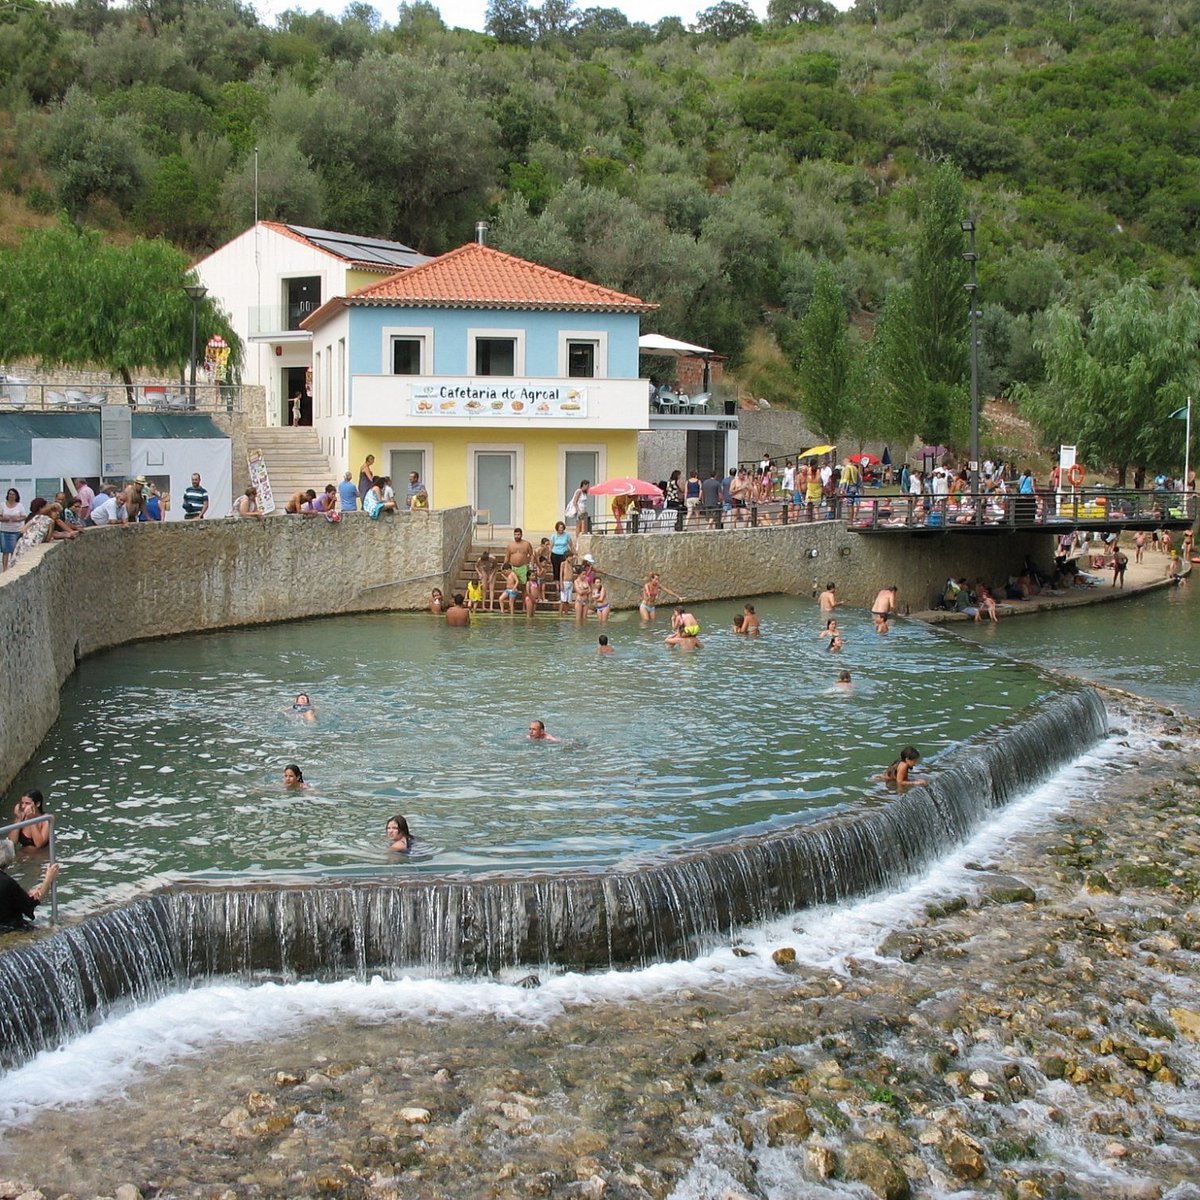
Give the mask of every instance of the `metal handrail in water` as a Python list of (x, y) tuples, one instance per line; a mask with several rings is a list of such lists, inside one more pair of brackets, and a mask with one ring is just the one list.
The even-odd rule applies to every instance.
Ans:
[[(45, 813), (33, 818), (0, 826), (0, 836), (6, 836), (9, 832), (22, 829), (41, 822), (48, 822), (49, 826), (48, 855), (48, 865), (56, 862), (55, 817), (54, 813)], [(50, 915), (50, 924), (57, 924), (57, 884), (55, 880), (51, 883), (50, 894), (51, 906)]]

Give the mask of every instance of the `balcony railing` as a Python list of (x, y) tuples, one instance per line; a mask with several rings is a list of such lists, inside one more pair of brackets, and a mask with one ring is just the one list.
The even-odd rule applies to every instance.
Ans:
[(81, 386), (54, 382), (31, 383), (11, 376), (0, 376), (0, 410), (42, 412), (95, 411), (108, 404), (130, 404), (139, 411), (221, 413), (240, 413), (244, 411), (244, 390), (240, 385), (197, 383), (193, 389), (189, 384), (113, 384)]

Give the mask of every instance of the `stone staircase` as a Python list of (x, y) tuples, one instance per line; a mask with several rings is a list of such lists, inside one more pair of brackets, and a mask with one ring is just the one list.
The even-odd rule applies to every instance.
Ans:
[[(507, 538), (488, 541), (475, 541), (468, 549), (446, 597), (448, 602), (455, 592), (466, 594), (468, 582), (476, 580), (476, 562), (485, 549), (490, 550), (498, 565), (504, 562), (507, 543)], [(547, 583), (535, 610), (539, 613), (559, 615), (558, 590), (557, 583)], [(523, 613), (523, 596), (516, 601), (517, 613)], [(497, 598), (503, 585), (498, 574), (496, 593)], [(572, 607), (569, 615), (574, 615)]]
[(319, 495), (327, 483), (338, 483), (340, 477), (335, 475), (328, 459), (321, 449), (319, 437), (313, 427), (253, 427), (246, 431), (247, 452), (260, 450), (264, 457), (274, 499), (279, 511), (295, 491), (313, 488)]

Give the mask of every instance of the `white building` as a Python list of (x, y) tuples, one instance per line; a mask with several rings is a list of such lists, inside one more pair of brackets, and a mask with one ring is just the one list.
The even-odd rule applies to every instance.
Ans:
[(331, 297), (345, 296), (429, 259), (401, 243), (262, 220), (194, 265), (198, 279), (229, 316), (234, 329), (246, 344), (242, 383), (263, 386), (266, 391), (266, 416), (268, 424), (292, 424), (294, 406), (299, 403), (301, 424), (312, 424), (312, 335), (299, 324)]

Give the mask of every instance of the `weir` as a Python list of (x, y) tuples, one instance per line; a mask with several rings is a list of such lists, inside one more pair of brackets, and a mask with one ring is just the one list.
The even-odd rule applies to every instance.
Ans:
[(635, 966), (709, 950), (734, 936), (738, 928), (816, 904), (833, 902), (896, 884), (960, 842), (987, 814), (1027, 791), (1105, 734), (1108, 725), (1103, 703), (1094, 690), (1080, 687), (1045, 699), (988, 733), (940, 756), (930, 784), (896, 796), (866, 798), (836, 817), (659, 856), (655, 861), (601, 872), (374, 881), (294, 887), (170, 888), (90, 917), (0, 957), (0, 984), (11, 1001), (0, 1010), (0, 1059), (7, 1068), (84, 1031), (116, 1010), (197, 982), (220, 977), (338, 978), (416, 970), (441, 976), (468, 976), (550, 965), (583, 970)]

